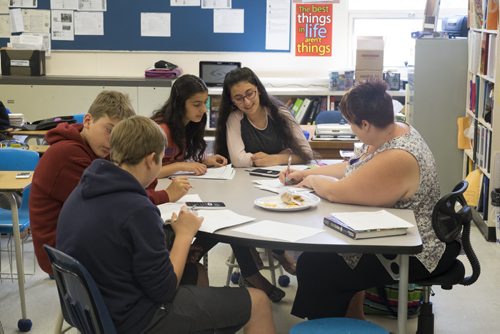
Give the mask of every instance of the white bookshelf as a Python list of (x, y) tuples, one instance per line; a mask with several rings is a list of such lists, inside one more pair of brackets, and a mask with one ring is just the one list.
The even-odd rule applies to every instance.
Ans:
[(464, 116), (468, 118), (474, 130), (474, 137), (470, 149), (465, 149), (463, 156), (464, 178), (470, 170), (479, 169), (481, 173), (481, 197), (485, 198), (479, 200), (474, 217), (474, 221), (483, 234), (486, 240), (495, 241), (495, 219), (492, 214), (493, 210), (490, 195), (492, 189), (500, 187), (500, 90), (495, 88), (496, 77), (499, 75), (500, 59), (498, 59), (500, 38), (498, 29), (485, 29), (486, 18), (483, 23), (474, 20), (469, 32), (468, 51), (467, 96)]

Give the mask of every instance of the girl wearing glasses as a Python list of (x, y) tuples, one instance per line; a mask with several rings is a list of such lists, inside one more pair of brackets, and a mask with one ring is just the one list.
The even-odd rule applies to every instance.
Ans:
[(261, 167), (287, 164), (291, 153), (292, 164), (305, 163), (313, 158), (313, 152), (299, 125), (295, 120), (288, 109), (277, 99), (269, 95), (261, 82), (254, 72), (247, 67), (230, 71), (225, 77), (216, 131), (215, 149), (217, 153), (229, 158), (234, 167), (246, 167), (257, 166)]
[[(261, 82), (254, 72), (248, 68), (234, 69), (226, 75), (224, 82), (218, 120), (216, 129), (215, 152), (229, 158), (234, 167), (242, 167), (283, 165), (289, 163), (306, 163), (313, 158), (313, 152), (299, 125), (288, 110), (280, 101), (269, 95)], [(285, 292), (272, 284), (260, 273), (251, 249), (232, 245), (234, 254), (240, 266), (241, 273), (247, 285), (263, 290), (273, 302), (278, 302), (285, 296)], [(295, 274), (295, 264), (284, 251), (274, 250), (273, 255), (288, 273)]]
[(165, 177), (173, 174), (179, 171), (185, 171), (192, 172), (197, 175), (201, 175), (206, 173), (207, 167), (219, 167), (227, 164), (227, 159), (220, 155), (205, 155), (207, 144), (204, 139), (204, 133), (207, 120), (206, 109), (206, 102), (208, 98), (208, 89), (204, 82), (199, 78), (193, 75), (183, 75), (174, 82), (169, 99), (166, 102), (161, 108), (154, 113), (152, 119), (156, 121), (165, 133), (168, 141), (160, 173), (159, 178)]

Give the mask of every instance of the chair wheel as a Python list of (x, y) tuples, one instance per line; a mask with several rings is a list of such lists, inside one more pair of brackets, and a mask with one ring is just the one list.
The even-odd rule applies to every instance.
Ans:
[(290, 280), (289, 276), (285, 275), (280, 275), (278, 279), (278, 282), (281, 287), (285, 287), (289, 286), (290, 282)]
[(233, 284), (239, 284), (239, 281), (241, 276), (240, 272), (236, 272), (238, 271), (231, 273), (231, 277), (230, 279)]
[(32, 321), (29, 319), (20, 319), (18, 322), (18, 329), (22, 332), (27, 332), (31, 330), (32, 326)]

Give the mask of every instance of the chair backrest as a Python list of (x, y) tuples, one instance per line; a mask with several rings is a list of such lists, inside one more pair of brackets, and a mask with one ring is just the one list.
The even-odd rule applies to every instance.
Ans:
[(318, 124), (343, 124), (347, 123), (346, 121), (339, 110), (324, 110), (326, 111), (322, 111), (316, 116), (315, 123)]
[(37, 152), (15, 148), (0, 148), (0, 170), (7, 171), (14, 171), (18, 170), (25, 171), (33, 171), (35, 168), (39, 160), (39, 155)]
[(93, 278), (83, 265), (75, 259), (61, 251), (47, 245), (44, 245), (53, 269), (54, 275), (58, 290), (61, 306), (65, 320), (84, 334), (116, 333), (116, 329), (100, 292)]
[(467, 204), (463, 195), (468, 186), (468, 182), (464, 180), (457, 184), (451, 192), (441, 197), (434, 207), (432, 215), (432, 226), (438, 238), (442, 241), (447, 243), (454, 242), (457, 238), (461, 239), (462, 246), (468, 259), (472, 268), (472, 272), (471, 276), (465, 277), (459, 284), (466, 285), (473, 284), (478, 278), (480, 274), (480, 266), (479, 261), (472, 248), (470, 241), (470, 226), (472, 218), (471, 208)]

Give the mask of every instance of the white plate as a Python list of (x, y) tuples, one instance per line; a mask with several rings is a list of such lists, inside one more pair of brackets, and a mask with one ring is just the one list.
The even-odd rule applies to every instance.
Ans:
[(283, 202), (280, 195), (270, 196), (258, 198), (254, 202), (255, 205), (264, 209), (275, 211), (298, 211), (307, 209), (311, 207), (317, 206), (320, 201), (320, 198), (313, 194), (300, 193), (300, 195), (304, 198), (304, 202), (300, 205), (290, 205)]

